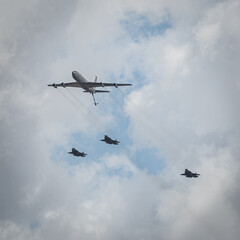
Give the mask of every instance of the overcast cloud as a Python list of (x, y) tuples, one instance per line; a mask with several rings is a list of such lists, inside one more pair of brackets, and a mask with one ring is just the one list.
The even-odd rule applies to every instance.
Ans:
[[(109, 240), (114, 239), (161, 239), (165, 240), (184, 239), (224, 239), (239, 240), (240, 204), (239, 176), (240, 134), (240, 113), (239, 109), (240, 95), (240, 41), (239, 22), (240, 2), (236, 0), (221, 1), (159, 0), (140, 1), (108, 0), (94, 1), (68, 0), (0, 0), (0, 130), (1, 134), (0, 157), (0, 240), (87, 239)], [(112, 89), (110, 94), (97, 95), (98, 107), (94, 106), (90, 95), (79, 89), (49, 89), (46, 84), (72, 81), (71, 73), (74, 69), (79, 71), (91, 82), (96, 74), (101, 82), (129, 82), (134, 85), (130, 88)], [(109, 146), (99, 141), (106, 132), (120, 140), (119, 146)], [(74, 146), (89, 154), (86, 158), (76, 159), (66, 153)], [(188, 179), (180, 176), (186, 167), (201, 174), (198, 179)]]

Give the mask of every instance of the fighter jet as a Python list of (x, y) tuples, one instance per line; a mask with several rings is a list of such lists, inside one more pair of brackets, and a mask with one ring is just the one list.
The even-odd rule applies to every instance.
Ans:
[(111, 139), (109, 136), (105, 135), (103, 140), (102, 138), (100, 141), (103, 141), (107, 143), (108, 144), (118, 145), (120, 142), (116, 140)]
[(73, 154), (75, 156), (80, 157), (78, 156), (85, 157), (86, 157), (87, 154), (83, 152), (80, 152), (74, 148), (72, 148), (72, 152), (68, 152), (69, 154)]
[(70, 82), (66, 83), (62, 82), (61, 84), (57, 84), (53, 83), (54, 84), (48, 84), (48, 86), (51, 86), (55, 88), (60, 87), (76, 87), (84, 89), (84, 92), (88, 92), (92, 94), (93, 100), (95, 105), (99, 104), (95, 101), (94, 94), (97, 93), (101, 93), (110, 92), (107, 90), (96, 90), (96, 87), (111, 87), (113, 86), (117, 88), (120, 86), (132, 86), (132, 84), (113, 83), (109, 83), (97, 82), (97, 76), (95, 77), (95, 81), (93, 82), (88, 82), (79, 72), (75, 71), (73, 71), (72, 74), (72, 76), (75, 81), (76, 82)]
[(183, 175), (187, 177), (188, 178), (197, 178), (200, 174), (195, 173), (197, 172), (194, 173), (187, 169), (184, 170), (186, 171), (182, 174), (179, 175)]

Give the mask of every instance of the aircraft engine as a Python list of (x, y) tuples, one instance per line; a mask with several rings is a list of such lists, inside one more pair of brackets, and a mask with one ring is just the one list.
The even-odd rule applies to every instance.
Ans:
[(54, 83), (53, 82), (53, 87), (56, 88), (57, 88), (56, 84)]
[(61, 84), (61, 86), (65, 88), (66, 86), (63, 81)]
[(100, 82), (102, 83), (100, 83), (102, 87), (104, 87), (104, 83)]
[(117, 89), (118, 87), (118, 86), (115, 82), (114, 85)]

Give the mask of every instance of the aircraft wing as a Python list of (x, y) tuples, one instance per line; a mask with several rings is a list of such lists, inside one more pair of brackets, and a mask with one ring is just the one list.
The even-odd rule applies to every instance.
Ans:
[(84, 84), (84, 85), (90, 88), (95, 87), (111, 87), (126, 86), (132, 86), (132, 84), (128, 84), (116, 83), (111, 83), (95, 82), (87, 82), (85, 83)]
[(65, 83), (57, 84), (53, 83), (55, 84), (48, 84), (48, 86), (52, 86), (56, 88), (57, 87), (77, 87), (81, 88), (80, 84), (77, 82), (68, 82), (70, 83)]

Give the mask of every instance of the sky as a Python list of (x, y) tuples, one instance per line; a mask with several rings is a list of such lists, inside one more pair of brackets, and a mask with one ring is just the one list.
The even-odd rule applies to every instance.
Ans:
[[(137, 0), (92, 0), (88, 1), (78, 0), (0, 0), (0, 129), (1, 133), (0, 150), (0, 240), (91, 239), (106, 240), (110, 239), (153, 240), (224, 239), (239, 240), (240, 204), (239, 176), (240, 134), (240, 113), (239, 109), (240, 95), (240, 41), (239, 22), (240, 2), (236, 0), (221, 1), (213, 0), (194, 1), (190, 0)], [(91, 95), (79, 89), (57, 89), (46, 87), (49, 83), (73, 82), (71, 72), (77, 70), (89, 81), (94, 81), (96, 75), (100, 82), (132, 83), (132, 87), (112, 88), (110, 93), (95, 95), (99, 105), (94, 106)], [(106, 134), (121, 142), (118, 146), (108, 145), (99, 140)], [(180, 175), (187, 168), (202, 175), (196, 179), (188, 179)], [(72, 147), (88, 154), (86, 158), (76, 158), (68, 154)]]

